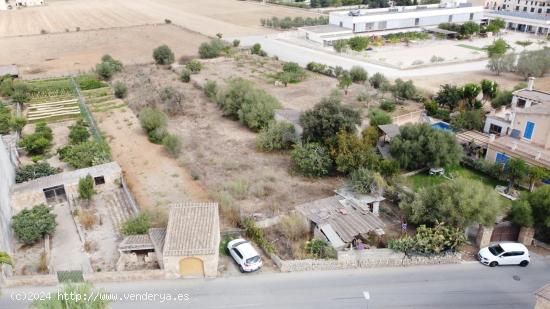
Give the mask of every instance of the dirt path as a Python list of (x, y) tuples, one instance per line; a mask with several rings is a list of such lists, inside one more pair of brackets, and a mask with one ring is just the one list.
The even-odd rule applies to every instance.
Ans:
[(169, 158), (162, 146), (150, 143), (140, 127), (138, 119), (130, 109), (125, 108), (106, 112), (94, 114), (100, 128), (105, 135), (112, 151), (113, 158), (123, 169), (125, 178), (141, 209), (147, 211), (151, 211), (154, 216), (159, 215), (157, 223), (162, 224), (165, 219), (167, 206), (173, 203), (185, 201), (205, 201), (209, 199), (205, 191), (194, 181), (185, 168), (181, 167), (176, 159)]

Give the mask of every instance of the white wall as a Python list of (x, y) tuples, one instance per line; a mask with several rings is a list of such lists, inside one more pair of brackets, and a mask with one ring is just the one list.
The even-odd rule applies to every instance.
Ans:
[(10, 243), (11, 237), (11, 233), (10, 224), (11, 220), (10, 189), (15, 180), (15, 169), (10, 160), (9, 154), (1, 137), (0, 138), (0, 214), (0, 251), (4, 251), (11, 252), (11, 247)]

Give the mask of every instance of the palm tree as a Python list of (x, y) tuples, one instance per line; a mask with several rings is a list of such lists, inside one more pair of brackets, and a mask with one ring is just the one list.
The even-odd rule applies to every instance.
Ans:
[(550, 175), (549, 171), (541, 167), (537, 166), (529, 166), (528, 169), (529, 189), (532, 192), (534, 189), (537, 182), (546, 178), (550, 176)]

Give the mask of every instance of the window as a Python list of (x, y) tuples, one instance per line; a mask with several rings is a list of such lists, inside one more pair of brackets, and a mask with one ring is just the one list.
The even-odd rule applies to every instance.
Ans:
[(453, 16), (451, 15), (449, 15), (448, 20), (448, 22), (452, 22), (453, 18)]
[(497, 256), (503, 252), (505, 252), (504, 251), (500, 245), (496, 245), (488, 247), (488, 250), (495, 256)]
[(95, 185), (100, 185), (105, 184), (105, 181), (104, 176), (97, 176), (99, 177), (94, 177), (94, 181)]
[(526, 100), (524, 99), (518, 99), (517, 103), (517, 107), (524, 108), (526, 104)]
[(542, 13), (542, 9), (540, 7), (538, 10), (539, 15), (540, 14)]
[(534, 8), (531, 8), (531, 12), (534, 12)]
[(530, 140), (532, 137), (534, 131), (535, 125), (535, 123), (528, 121), (526, 124), (526, 125), (523, 137), (526, 139)]
[(415, 26), (418, 26), (419, 24), (419, 18), (415, 18)]
[(233, 249), (237, 256), (241, 259), (243, 259), (243, 256), (242, 255), (238, 250), (234, 248), (235, 249)]
[(340, 28), (341, 27), (343, 27), (343, 23), (341, 20), (339, 23)]
[(378, 30), (382, 30), (386, 29), (387, 25), (387, 21), (380, 21), (378, 24)]
[(469, 19), (470, 21), (473, 20), (474, 16), (474, 13), (470, 13)]
[(497, 153), (496, 155), (495, 164), (504, 164), (504, 165), (509, 161), (510, 157), (507, 155), (503, 153)]
[(518, 11), (519, 11), (519, 6), (516, 6), (515, 10)]
[(527, 11), (527, 7), (524, 7), (523, 10), (524, 12)]
[(550, 8), (545, 11), (547, 12), (545, 13), (550, 14)]
[(489, 129), (489, 133), (492, 134), (499, 134), (499, 136), (502, 132), (502, 127), (494, 124), (491, 124)]

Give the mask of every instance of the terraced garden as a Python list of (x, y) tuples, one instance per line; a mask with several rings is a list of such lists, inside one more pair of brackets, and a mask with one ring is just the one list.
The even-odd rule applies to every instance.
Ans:
[(118, 108), (125, 107), (126, 105), (122, 100), (115, 97), (114, 93), (112, 88), (108, 86), (104, 87), (82, 91), (82, 95), (83, 95), (87, 104), (92, 112), (102, 112)]
[(27, 121), (31, 123), (41, 121), (52, 122), (76, 119), (80, 118), (80, 110), (78, 100), (71, 86), (71, 81), (67, 78), (59, 78), (57, 79), (39, 80), (29, 82), (29, 90), (30, 100), (27, 104), (27, 109), (26, 113)]

